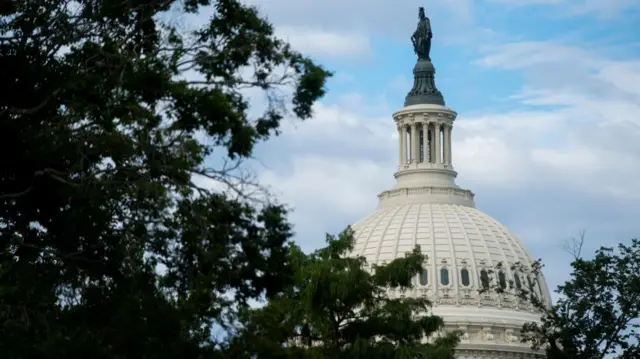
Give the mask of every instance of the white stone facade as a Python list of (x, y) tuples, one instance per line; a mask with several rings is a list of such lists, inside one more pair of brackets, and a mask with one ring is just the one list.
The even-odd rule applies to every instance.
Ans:
[[(431, 299), (434, 314), (442, 316), (447, 330), (460, 330), (464, 332), (457, 354), (460, 359), (534, 358), (541, 354), (532, 351), (528, 344), (520, 341), (520, 329), (524, 323), (540, 320), (540, 313), (536, 313), (530, 305), (517, 299), (514, 294), (516, 285), (522, 285), (526, 279), (523, 273), (513, 273), (509, 265), (517, 262), (529, 265), (533, 260), (521, 242), (503, 225), (475, 208), (474, 195), (471, 191), (459, 188), (455, 183), (456, 173), (453, 168), (453, 157), (451, 135), (456, 115), (452, 110), (440, 105), (411, 105), (393, 114), (399, 133), (399, 161), (396, 187), (379, 194), (379, 206), (371, 215), (354, 224), (356, 239), (354, 254), (365, 256), (369, 263), (387, 263), (419, 245), (428, 258), (425, 264), (425, 271), (414, 278), (414, 287), (411, 291), (389, 293), (393, 296), (423, 296)], [(490, 293), (480, 294), (479, 290), (486, 279), (507, 285), (507, 289), (504, 294)], [(543, 277), (539, 279), (539, 295), (550, 303), (549, 292)], [(504, 264), (504, 270), (490, 274), (498, 263)]]

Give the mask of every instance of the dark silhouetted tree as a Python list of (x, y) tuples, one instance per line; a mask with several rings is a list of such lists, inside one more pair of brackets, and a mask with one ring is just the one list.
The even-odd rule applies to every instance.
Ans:
[[(277, 133), (281, 120), (288, 115), (302, 119), (310, 118), (313, 103), (322, 96), (329, 73), (275, 37), (273, 27), (253, 9), (235, 0), (86, 0), (18, 0), (0, 2), (0, 224), (0, 351), (2, 358), (209, 358), (217, 356), (219, 347), (210, 334), (212, 326), (221, 325), (251, 298), (276, 295), (293, 280), (288, 255), (291, 231), (282, 206), (248, 199), (246, 179), (235, 170), (239, 161), (252, 155), (255, 144)], [(180, 18), (212, 6), (210, 20), (194, 31), (181, 30), (162, 18)], [(250, 116), (246, 88), (266, 93), (267, 108), (260, 116)], [(229, 165), (209, 166), (204, 161), (211, 156), (225, 157)], [(223, 192), (201, 184), (205, 178), (223, 185)]]
[(417, 248), (403, 258), (397, 259), (385, 265), (373, 265), (368, 269), (364, 257), (350, 257), (354, 242), (352, 230), (348, 229), (337, 237), (327, 236), (327, 246), (307, 256), (299, 250), (293, 251), (294, 283), (286, 292), (270, 299), (264, 307), (245, 311), (241, 318), (239, 330), (231, 341), (224, 356), (237, 359), (300, 358), (352, 359), (415, 358), (454, 359), (454, 349), (458, 342), (458, 333), (444, 333), (442, 318), (429, 314), (430, 304), (425, 298), (406, 298), (388, 295), (390, 290), (395, 291), (411, 288), (411, 281), (422, 269), (425, 258)]
[[(531, 344), (533, 348), (545, 352), (548, 359), (603, 359), (607, 358), (626, 359), (640, 358), (640, 241), (633, 239), (630, 244), (621, 243), (615, 248), (601, 247), (591, 259), (583, 258), (581, 254), (584, 239), (583, 235), (565, 248), (574, 256), (570, 278), (556, 289), (558, 299), (552, 304), (542, 296), (540, 282), (542, 265), (539, 260), (531, 266), (515, 264), (511, 270), (521, 273), (524, 279), (520, 285), (512, 286), (520, 299), (533, 305), (534, 309), (543, 313), (540, 323), (526, 323), (522, 329), (522, 340)], [(499, 286), (493, 285), (491, 289), (502, 290)]]

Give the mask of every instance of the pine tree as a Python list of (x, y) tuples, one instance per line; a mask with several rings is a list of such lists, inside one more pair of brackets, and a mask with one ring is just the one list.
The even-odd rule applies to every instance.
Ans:
[(429, 303), (425, 298), (395, 297), (389, 295), (390, 290), (407, 289), (411, 287), (411, 280), (422, 268), (425, 258), (419, 248), (385, 265), (367, 265), (364, 257), (351, 256), (354, 241), (352, 229), (347, 229), (338, 236), (327, 236), (327, 246), (308, 255), (299, 250), (292, 251), (295, 282), (286, 292), (271, 299), (263, 307), (246, 311), (241, 319), (240, 328), (227, 347), (226, 357), (239, 359), (298, 358), (356, 359), (417, 358), (452, 359), (458, 339), (458, 333), (444, 334), (442, 318), (429, 314)]

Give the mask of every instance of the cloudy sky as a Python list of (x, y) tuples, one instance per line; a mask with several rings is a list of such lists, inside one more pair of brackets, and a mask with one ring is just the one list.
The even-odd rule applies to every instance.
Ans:
[(459, 112), (453, 131), (453, 163), (458, 173), (458, 185), (476, 192), (477, 208), (496, 218), (518, 235), (533, 255), (546, 263), (546, 276), (552, 287), (567, 278), (570, 256), (561, 249), (563, 243), (586, 229), (586, 252), (638, 236), (640, 228), (640, 31), (640, 3), (636, 0), (322, 0), (246, 0), (257, 7), (273, 22), (280, 36), (334, 72), (327, 96), (316, 106), (314, 118), (303, 123), (287, 122), (282, 136), (257, 148), (257, 173), (262, 183), (272, 186), (282, 201), (294, 208), (290, 218), (295, 225), (297, 242), (307, 250), (323, 246), (325, 232), (335, 233), (374, 211), (378, 193), (394, 185), (393, 173), (397, 164), (397, 133), (390, 114), (402, 107), (405, 96), (411, 86), (411, 72), (415, 59), (409, 38), (417, 23), (417, 7), (424, 6), (435, 30), (432, 58), (437, 69), (436, 81), (449, 107)]

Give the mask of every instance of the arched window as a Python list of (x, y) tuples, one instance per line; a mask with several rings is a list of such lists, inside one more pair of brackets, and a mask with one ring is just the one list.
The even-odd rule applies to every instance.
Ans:
[(499, 271), (498, 276), (500, 288), (504, 290), (504, 288), (505, 290), (507, 285), (506, 281), (506, 277), (503, 271)]
[(449, 285), (449, 274), (448, 269), (444, 268), (441, 268), (440, 275), (440, 279), (442, 285)]
[(482, 269), (480, 272), (480, 282), (483, 288), (488, 288), (490, 283), (489, 278), (488, 272), (486, 270)]
[(420, 274), (419, 281), (420, 285), (422, 285), (424, 286), (428, 284), (428, 273), (427, 269), (423, 269), (421, 273)]
[(518, 273), (515, 273), (514, 276), (514, 280), (516, 288), (516, 289), (520, 290), (522, 289), (522, 285), (520, 277)]
[(469, 286), (470, 284), (470, 280), (469, 271), (465, 268), (464, 267), (461, 271), (461, 281), (463, 286)]
[(528, 285), (529, 285), (528, 290), (533, 293), (530, 294), (532, 294), (540, 296), (539, 299), (542, 295), (542, 288), (540, 284), (540, 280), (538, 276), (532, 274), (528, 276), (527, 275)]

